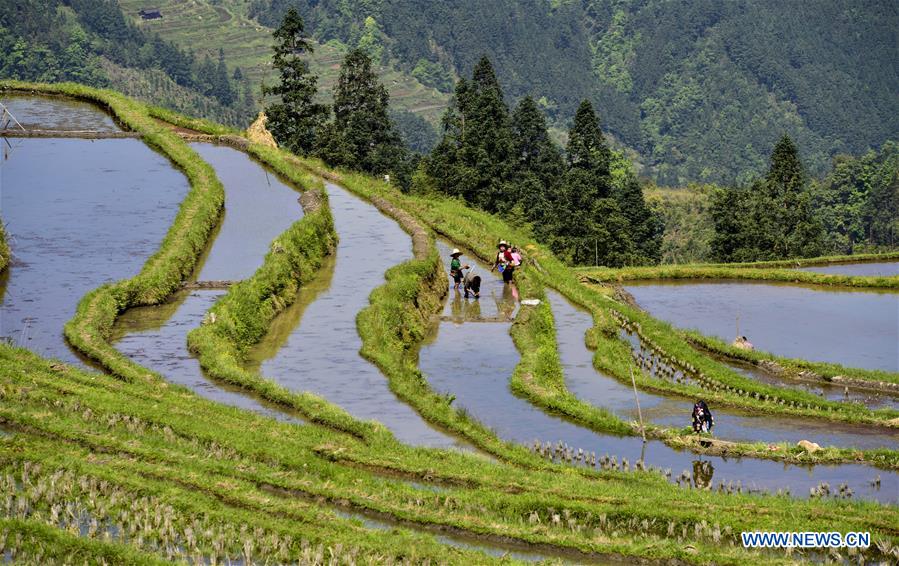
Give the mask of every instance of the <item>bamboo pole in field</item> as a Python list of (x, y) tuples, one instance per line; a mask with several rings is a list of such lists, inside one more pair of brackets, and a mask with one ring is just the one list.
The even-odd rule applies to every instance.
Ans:
[(640, 422), (641, 435), (644, 443), (646, 442), (645, 429), (642, 417), (642, 413), (639, 402), (633, 369), (631, 365), (630, 371), (637, 409)]

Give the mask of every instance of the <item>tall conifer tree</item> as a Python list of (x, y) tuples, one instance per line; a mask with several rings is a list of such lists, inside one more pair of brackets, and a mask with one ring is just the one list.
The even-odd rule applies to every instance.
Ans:
[(277, 95), (281, 100), (268, 106), (265, 110), (268, 117), (268, 126), (277, 141), (295, 153), (308, 154), (315, 146), (315, 137), (327, 116), (327, 107), (313, 101), (317, 91), (317, 76), (310, 72), (308, 64), (303, 57), (313, 50), (304, 29), (304, 23), (296, 9), (290, 8), (285, 15), (281, 25), (273, 34), (276, 43), (273, 47), (273, 67), (279, 74), (280, 82), (273, 86), (263, 85), (263, 95)]

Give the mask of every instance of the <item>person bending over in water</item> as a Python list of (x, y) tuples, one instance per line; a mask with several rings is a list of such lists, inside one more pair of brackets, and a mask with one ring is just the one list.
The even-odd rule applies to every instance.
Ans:
[(712, 414), (704, 400), (699, 400), (693, 405), (692, 418), (692, 425), (694, 432), (698, 433), (705, 432), (711, 432), (712, 427), (714, 426), (714, 420)]
[(463, 280), (464, 297), (469, 299), (469, 294), (472, 294), (475, 299), (481, 298), (480, 297), (481, 276), (475, 274), (471, 268), (467, 268)]

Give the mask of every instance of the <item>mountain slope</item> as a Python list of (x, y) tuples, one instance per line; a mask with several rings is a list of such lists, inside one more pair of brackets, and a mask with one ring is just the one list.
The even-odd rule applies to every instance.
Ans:
[(895, 31), (899, 26), (899, 4), (886, 0), (783, 2), (772, 0), (711, 0), (699, 3), (650, 0), (452, 0), (436, 3), (425, 0), (369, 0), (352, 4), (341, 0), (251, 0), (247, 12), (261, 22), (275, 22), (289, 5), (297, 7), (320, 42), (335, 39), (352, 45), (375, 38), (404, 71), (447, 91), (450, 78), (468, 74), (482, 53), (491, 58), (511, 103), (528, 93), (539, 99), (558, 128), (567, 124), (581, 98), (591, 98), (607, 128), (617, 139), (640, 152), (648, 174), (664, 184), (743, 181), (762, 171), (775, 141), (785, 132), (796, 140), (813, 173), (823, 173), (834, 153), (860, 153), (899, 133), (899, 50)]
[[(206, 0), (163, 0), (154, 4), (163, 14), (162, 19), (143, 21), (138, 16), (138, 11), (147, 5), (143, 0), (117, 0), (123, 10), (140, 29), (157, 33), (165, 39), (195, 51), (199, 55), (218, 53), (220, 47), (231, 70), (238, 66), (258, 94), (258, 86), (262, 80), (274, 81), (271, 63), (272, 28), (246, 17), (244, 3)], [(408, 74), (402, 73), (387, 63), (378, 69), (381, 79), (390, 91), (392, 104), (397, 110), (415, 113), (436, 126), (450, 96), (433, 88), (427, 87)], [(340, 63), (347, 49), (341, 42), (333, 41), (326, 44), (314, 44), (315, 51), (309, 60), (312, 70), (320, 76), (319, 86), (325, 96), (336, 82)]]

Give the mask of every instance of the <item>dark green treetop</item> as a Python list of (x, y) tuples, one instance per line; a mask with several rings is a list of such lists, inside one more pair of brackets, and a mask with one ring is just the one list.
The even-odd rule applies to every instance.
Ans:
[(390, 173), (399, 174), (407, 158), (407, 153), (402, 141), (389, 116), (389, 95), (387, 90), (380, 82), (373, 68), (371, 59), (365, 51), (357, 48), (348, 52), (343, 62), (334, 92), (334, 121), (328, 128), (321, 145), (320, 154), (329, 164), (350, 167), (375, 174)]
[(263, 85), (263, 94), (280, 96), (280, 101), (272, 104), (266, 108), (269, 128), (278, 142), (296, 153), (307, 154), (314, 148), (316, 135), (327, 116), (327, 107), (313, 101), (317, 91), (317, 76), (310, 72), (308, 64), (302, 56), (313, 51), (304, 29), (303, 19), (295, 9), (291, 8), (287, 11), (281, 24), (272, 35), (276, 41), (274, 47), (273, 67), (279, 74), (279, 83), (273, 86)]

